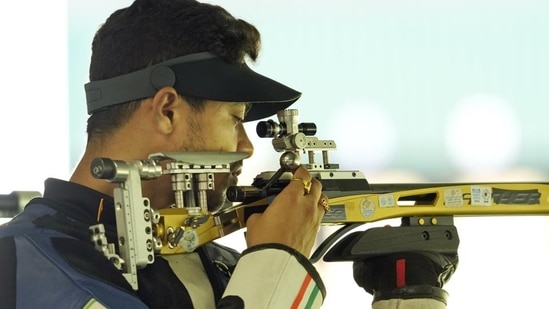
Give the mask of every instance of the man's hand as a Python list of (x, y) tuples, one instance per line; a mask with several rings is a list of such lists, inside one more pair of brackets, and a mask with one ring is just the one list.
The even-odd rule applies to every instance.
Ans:
[[(285, 245), (295, 249), (302, 253), (306, 258), (310, 256), (325, 210), (319, 202), (322, 197), (327, 201), (327, 197), (321, 193), (322, 189), (322, 184), (317, 179), (313, 178), (307, 170), (303, 167), (299, 167), (294, 173), (294, 178), (275, 198), (262, 214), (257, 213), (250, 216), (247, 222), (247, 232), (246, 237), (248, 247), (262, 244), (273, 243), (277, 243)], [(311, 184), (309, 193), (306, 188), (307, 182)]]

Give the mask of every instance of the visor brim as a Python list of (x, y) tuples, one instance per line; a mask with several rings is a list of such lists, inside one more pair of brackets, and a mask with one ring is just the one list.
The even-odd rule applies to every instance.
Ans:
[(177, 90), (180, 94), (205, 99), (226, 102), (236, 102), (251, 103), (252, 106), (244, 121), (253, 121), (271, 116), (279, 111), (287, 108), (301, 96), (299, 92), (252, 70), (244, 63), (230, 63), (211, 53), (205, 52), (171, 59), (142, 70), (105, 80), (95, 81), (85, 84), (89, 114), (109, 106), (154, 96), (157, 91), (163, 87), (170, 86)]

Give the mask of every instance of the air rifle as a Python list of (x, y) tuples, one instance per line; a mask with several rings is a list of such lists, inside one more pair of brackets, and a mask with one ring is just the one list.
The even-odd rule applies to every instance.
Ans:
[[(453, 223), (453, 216), (538, 215), (549, 215), (549, 183), (508, 182), (369, 184), (362, 172), (355, 170), (340, 170), (339, 165), (329, 162), (329, 152), (336, 149), (335, 141), (317, 139), (315, 123), (298, 123), (298, 110), (290, 109), (277, 112), (278, 123), (272, 120), (258, 122), (256, 130), (260, 137), (271, 138), (274, 149), (281, 153), (278, 170), (259, 173), (250, 186), (232, 186), (227, 189), (227, 197), (231, 204), (214, 213), (208, 211), (206, 191), (215, 189), (214, 174), (230, 172), (230, 164), (246, 157), (245, 153), (203, 152), (165, 153), (151, 154), (148, 159), (128, 162), (99, 157), (92, 162), (91, 172), (95, 177), (119, 184), (114, 191), (119, 253), (115, 252), (113, 244), (107, 244), (101, 224), (90, 227), (96, 248), (105, 254), (123, 273), (137, 291), (137, 269), (154, 262), (155, 255), (180, 254), (193, 251), (200, 246), (246, 227), (246, 218), (255, 212), (261, 212), (288, 183), (295, 168), (301, 164), (322, 183), (323, 191), (329, 198), (330, 211), (326, 213), (322, 221), (323, 225), (342, 226), (321, 243), (311, 257), (311, 261), (315, 262), (322, 258), (326, 261), (349, 261), (395, 252), (428, 250), (446, 253), (457, 253), (459, 242), (457, 230)], [(141, 180), (170, 176), (176, 204), (155, 211), (141, 191)], [(390, 228), (371, 228), (361, 232), (349, 233), (360, 225), (394, 218), (402, 218), (402, 226)], [(302, 162), (301, 156), (307, 156), (307, 162)]]

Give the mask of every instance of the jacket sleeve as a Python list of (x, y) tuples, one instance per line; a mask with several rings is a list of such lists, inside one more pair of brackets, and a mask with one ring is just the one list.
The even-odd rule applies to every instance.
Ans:
[(221, 301), (217, 308), (229, 309), (244, 308), (320, 308), (326, 295), (326, 291), (320, 276), (309, 260), (297, 251), (289, 247), (278, 244), (268, 244), (252, 247), (244, 251), (238, 262)]

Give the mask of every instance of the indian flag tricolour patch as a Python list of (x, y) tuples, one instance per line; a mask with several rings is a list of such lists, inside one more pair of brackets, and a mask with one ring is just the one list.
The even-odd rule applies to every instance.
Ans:
[(293, 309), (305, 309), (309, 308), (318, 307), (318, 306), (312, 306), (317, 302), (321, 303), (322, 299), (319, 295), (320, 289), (315, 283), (311, 276), (307, 273), (302, 283), (298, 293), (291, 307)]

